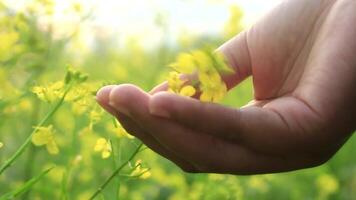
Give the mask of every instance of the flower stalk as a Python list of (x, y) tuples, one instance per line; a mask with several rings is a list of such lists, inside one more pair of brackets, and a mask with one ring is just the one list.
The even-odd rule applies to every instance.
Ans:
[(68, 85), (60, 100), (57, 103), (52, 109), (51, 111), (47, 113), (47, 114), (34, 129), (26, 139), (24, 142), (17, 150), (0, 168), (0, 175), (16, 161), (23, 153), (26, 149), (29, 144), (31, 143), (32, 135), (38, 131), (38, 127), (41, 127), (45, 125), (58, 110), (62, 105), (67, 95), (70, 91), (72, 88), (72, 84), (68, 84)]

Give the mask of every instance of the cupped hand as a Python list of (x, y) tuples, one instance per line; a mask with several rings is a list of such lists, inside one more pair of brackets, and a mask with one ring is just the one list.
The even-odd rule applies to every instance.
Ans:
[(100, 105), (117, 118), (128, 132), (137, 137), (153, 150), (175, 163), (187, 172), (206, 172), (240, 174), (250, 174), (280, 172), (316, 166), (325, 162), (338, 150), (356, 128), (356, 33), (356, 2), (352, 0), (286, 0), (279, 5), (253, 26), (218, 48), (227, 58), (231, 67), (235, 69), (235, 74), (223, 77), (228, 86), (232, 88), (249, 76), (253, 77), (255, 100), (240, 109), (225, 107), (217, 104), (201, 102), (195, 99), (164, 92), (166, 85), (162, 84), (149, 93), (145, 92), (133, 85), (106, 86), (98, 92), (97, 99)]

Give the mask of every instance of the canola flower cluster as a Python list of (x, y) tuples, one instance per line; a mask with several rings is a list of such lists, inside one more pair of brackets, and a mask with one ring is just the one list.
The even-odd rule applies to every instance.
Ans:
[[(98, 110), (94, 108), (98, 106), (93, 99), (93, 93), (98, 87), (98, 85), (88, 84), (86, 82), (88, 76), (69, 66), (64, 81), (59, 81), (43, 86), (36, 86), (32, 88), (32, 92), (41, 100), (48, 103), (54, 103), (64, 97), (63, 101), (71, 103), (73, 112), (79, 115), (88, 112), (89, 122), (88, 127), (82, 130), (82, 134), (93, 131), (93, 126), (99, 122), (103, 113), (102, 109)], [(55, 133), (53, 125), (46, 126), (34, 127), (35, 130), (32, 136), (32, 143), (37, 146), (46, 146), (47, 151), (51, 154), (54, 155), (59, 153), (59, 148), (55, 139)], [(101, 152), (101, 156), (104, 160), (110, 157), (112, 149), (110, 141), (102, 137), (98, 138), (94, 147), (94, 152)], [(114, 128), (107, 127), (110, 131), (115, 133), (119, 137), (125, 137), (131, 139), (135, 138), (128, 134), (118, 121), (114, 118), (113, 124)]]
[(184, 96), (192, 97), (197, 95), (202, 102), (220, 102), (227, 93), (227, 88), (226, 84), (222, 78), (223, 74), (233, 73), (232, 69), (228, 67), (227, 63), (223, 55), (218, 52), (214, 52), (209, 49), (205, 49), (203, 50), (195, 50), (189, 53), (183, 53), (179, 54), (175, 62), (168, 66), (175, 70), (170, 72), (168, 78), (168, 91)]
[[(72, 101), (74, 102), (80, 98), (83, 98), (83, 90), (78, 89), (74, 90), (73, 91), (73, 87), (79, 86), (87, 80), (88, 76), (74, 69), (75, 68), (68, 67), (67, 73), (64, 81), (59, 81), (52, 84), (45, 86), (36, 86), (32, 88), (32, 92), (41, 100), (50, 103), (58, 101), (57, 106), (58, 108), (62, 105), (63, 101)], [(53, 124), (48, 126), (42, 126), (34, 127), (34, 132), (32, 135), (32, 143), (37, 146), (41, 146), (45, 145), (48, 152), (55, 155), (59, 153), (59, 149), (55, 139)]]
[[(53, 24), (54, 4), (59, 3), (52, 0), (35, 0), (27, 3), (23, 9), (19, 10), (8, 7), (5, 2), (0, 2), (0, 78), (2, 85), (0, 92), (0, 113), (2, 133), (7, 132), (9, 136), (17, 136), (12, 139), (5, 134), (0, 134), (0, 152), (1, 156), (0, 173), (3, 182), (8, 181), (5, 187), (0, 187), (0, 199), (25, 199), (40, 198), (38, 191), (29, 195), (28, 191), (35, 191), (34, 185), (39, 184), (38, 189), (42, 184), (52, 188), (53, 199), (71, 199), (67, 196), (75, 196), (79, 199), (89, 199), (89, 195), (95, 192), (91, 199), (102, 192), (105, 187), (87, 188), (76, 195), (69, 192), (72, 181), (89, 182), (93, 177), (95, 167), (111, 163), (111, 161), (93, 162), (97, 158), (107, 159), (111, 156), (115, 164), (112, 167), (115, 176), (126, 176), (126, 179), (143, 178), (148, 177), (150, 173), (148, 169), (141, 164), (131, 165), (137, 153), (141, 152), (141, 146), (134, 140), (125, 140), (134, 138), (126, 132), (116, 120), (105, 120), (109, 116), (104, 116), (104, 111), (99, 107), (94, 99), (94, 93), (103, 85), (102, 81), (87, 81), (88, 76), (70, 67), (64, 80), (48, 82), (48, 78), (57, 73), (56, 69), (63, 66), (62, 56), (66, 51), (69, 40), (79, 40), (76, 31), (79, 27), (62, 32)], [(23, 166), (19, 166), (20, 170), (24, 165), (26, 172), (22, 181), (9, 180), (2, 175), (10, 169), (16, 170), (17, 163), (24, 159)], [(88, 16), (85, 7), (75, 3), (72, 8), (77, 14), (78, 20), (83, 20)], [(47, 153), (51, 156), (38, 162), (33, 162), (35, 153)], [(54, 184), (60, 183), (63, 190), (59, 191), (47, 183)], [(130, 154), (132, 149), (135, 153), (128, 161), (125, 156)], [(21, 128), (13, 128), (17, 122), (21, 123)], [(29, 149), (30, 145), (34, 145), (37, 149)], [(106, 172), (96, 176), (107, 176)], [(71, 175), (80, 168), (80, 172)], [(21, 136), (12, 133), (23, 133)], [(68, 10), (68, 14), (72, 14), (72, 11)], [(111, 176), (107, 182), (112, 181)], [(75, 62), (74, 59), (67, 62)], [(97, 148), (103, 148), (96, 152)], [(98, 157), (93, 153), (99, 153)], [(109, 171), (111, 165), (107, 165)], [(37, 19), (47, 19), (42, 21)], [(56, 163), (55, 168), (52, 163)], [(47, 179), (43, 180), (46, 175)]]

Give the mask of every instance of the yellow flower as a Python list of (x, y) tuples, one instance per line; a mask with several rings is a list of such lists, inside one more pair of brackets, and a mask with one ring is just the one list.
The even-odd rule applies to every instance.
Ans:
[(223, 99), (227, 92), (227, 88), (226, 84), (222, 81), (219, 75), (217, 72), (213, 73), (200, 73), (199, 75), (199, 79), (201, 83), (200, 87), (201, 93), (200, 100), (204, 102), (218, 102)]
[(104, 138), (99, 138), (97, 141), (95, 146), (94, 149), (95, 152), (99, 152), (103, 153), (101, 155), (103, 159), (108, 159), (106, 158), (110, 157), (112, 150), (110, 142)]
[(189, 85), (183, 86), (184, 85), (184, 81), (180, 79), (179, 74), (180, 73), (174, 72), (170, 72), (168, 80), (169, 91), (174, 93), (179, 94), (183, 96), (189, 96), (189, 97), (193, 96), (196, 92), (195, 88), (194, 87)]
[(184, 81), (180, 79), (179, 75), (180, 74), (174, 71), (172, 72), (170, 72), (168, 78), (168, 82), (169, 90), (170, 92), (179, 93), (182, 86), (183, 86), (184, 82)]
[(32, 88), (32, 92), (37, 95), (37, 97), (43, 101), (49, 102), (49, 103), (59, 99), (61, 98), (63, 94), (63, 90), (64, 84), (62, 81), (58, 81), (58, 82), (53, 83), (46, 86), (37, 86)]
[[(185, 96), (194, 96), (196, 92), (195, 87), (199, 88), (201, 93), (200, 100), (206, 102), (218, 102), (223, 99), (227, 92), (227, 87), (225, 83), (222, 79), (220, 73), (231, 73), (234, 71), (227, 66), (224, 56), (218, 52), (213, 52), (208, 49), (204, 50), (195, 50), (190, 53), (191, 54), (185, 53), (179, 55), (176, 62), (170, 65), (170, 66), (176, 70), (176, 71), (170, 73), (168, 79), (168, 85), (169, 89), (168, 91)], [(198, 81), (196, 82), (193, 81), (193, 85), (184, 86), (185, 82), (181, 79), (179, 73), (186, 74), (191, 74), (196, 72), (198, 76)]]
[(53, 130), (53, 126), (51, 125), (47, 127), (35, 127), (36, 131), (33, 135), (32, 138), (32, 142), (34, 145), (39, 146), (46, 145), (47, 151), (51, 154), (58, 154), (59, 152), (58, 146), (57, 145), (55, 141)]
[[(5, 61), (11, 58), (16, 51), (19, 46), (15, 43), (17, 43), (19, 39), (19, 33), (16, 32), (11, 30), (10, 31), (2, 30), (0, 33), (0, 45), (1, 43), (0, 50), (0, 61)], [(2, 29), (5, 27), (1, 27)]]
[(337, 192), (339, 189), (339, 183), (337, 179), (332, 175), (328, 174), (321, 174), (316, 180), (316, 185), (319, 191), (319, 195), (325, 198), (320, 198), (323, 199), (328, 199), (325, 197), (327, 197), (332, 194)]
[(135, 164), (135, 169), (131, 172), (131, 176), (137, 176), (142, 179), (146, 179), (150, 177), (151, 175), (151, 173), (148, 168), (143, 168), (142, 166), (142, 162), (141, 160), (137, 160)]
[(195, 66), (196, 66), (194, 59), (194, 57), (190, 54), (186, 53), (182, 53), (178, 55), (177, 60), (175, 63), (168, 65), (171, 67), (177, 71), (177, 72), (186, 74), (190, 74), (194, 72), (196, 68)]
[(212, 69), (216, 69), (214, 67), (213, 61), (209, 55), (208, 54), (201, 50), (196, 50), (192, 52), (192, 56), (193, 56), (196, 62), (197, 63), (196, 68), (198, 68), (198, 72), (205, 72)]
[(179, 94), (183, 96), (187, 96), (189, 97), (193, 96), (196, 92), (195, 88), (193, 86), (187, 85), (188, 86), (184, 86), (180, 91)]
[(4, 145), (1, 141), (0, 144), (0, 150)]
[(91, 130), (93, 130), (93, 126), (99, 122), (101, 118), (103, 113), (101, 109), (101, 111), (92, 110), (89, 114), (89, 121), (90, 119), (89, 128)]

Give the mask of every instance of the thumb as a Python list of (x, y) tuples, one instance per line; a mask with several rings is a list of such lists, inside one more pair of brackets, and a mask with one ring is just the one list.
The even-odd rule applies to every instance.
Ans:
[(216, 50), (220, 52), (226, 57), (229, 66), (236, 72), (233, 74), (223, 76), (223, 79), (227, 85), (230, 90), (232, 88), (241, 82), (246, 78), (252, 74), (251, 66), (251, 62), (248, 44), (247, 39), (248, 31), (244, 31), (239, 34), (225, 43)]
[[(247, 30), (239, 34), (222, 45), (216, 50), (220, 52), (224, 55), (227, 60), (229, 66), (233, 69), (235, 73), (231, 74), (223, 74), (222, 77), (223, 81), (226, 83), (228, 90), (234, 87), (241, 82), (246, 78), (251, 75), (251, 63), (250, 56), (248, 48), (247, 39)], [(167, 82), (163, 82), (152, 89), (149, 93), (152, 94), (168, 90), (168, 86)]]

